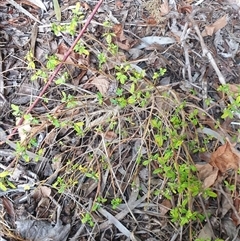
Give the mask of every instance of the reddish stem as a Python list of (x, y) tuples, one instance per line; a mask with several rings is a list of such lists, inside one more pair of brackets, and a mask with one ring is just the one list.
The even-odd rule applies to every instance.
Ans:
[[(65, 62), (73, 50), (75, 46), (78, 42), (87, 28), (98, 9), (101, 5), (103, 1), (104, 0), (99, 0), (98, 4), (97, 4), (92, 12), (88, 18), (85, 24), (79, 33), (77, 37), (72, 45), (64, 56), (61, 62), (56, 68), (49, 78), (48, 82), (47, 82), (38, 96), (32, 104), (27, 110), (25, 113), (26, 114), (30, 113), (39, 101), (41, 97), (42, 97), (49, 86), (51, 84)], [(18, 124), (13, 130), (11, 134), (6, 138), (9, 139), (16, 133), (16, 132), (21, 124), (22, 124), (24, 120), (24, 116), (23, 114)]]

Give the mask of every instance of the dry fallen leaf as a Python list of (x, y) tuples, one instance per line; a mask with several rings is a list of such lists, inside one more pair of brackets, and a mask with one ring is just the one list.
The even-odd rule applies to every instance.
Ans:
[(160, 6), (161, 17), (162, 16), (163, 16), (167, 15), (170, 11), (169, 5), (167, 0), (165, 0)]
[(203, 38), (204, 37), (207, 36), (211, 36), (219, 30), (226, 26), (227, 24), (227, 15), (224, 15), (224, 16), (220, 18), (212, 24), (205, 27), (205, 28), (202, 33)]
[(100, 75), (98, 76), (91, 81), (90, 84), (95, 85), (99, 91), (103, 96), (105, 96), (108, 90), (109, 86), (109, 81), (107, 77), (103, 75)]
[(219, 169), (213, 167), (213, 166), (209, 164), (205, 164), (203, 165), (196, 164), (196, 167), (199, 173), (199, 177), (202, 182), (203, 180), (203, 186), (204, 188), (208, 188), (212, 186), (215, 182), (217, 178)]
[(231, 144), (228, 139), (225, 144), (219, 147), (216, 151), (212, 153), (210, 160), (210, 164), (213, 166), (218, 168), (221, 172), (221, 173), (225, 173), (227, 171), (231, 169), (237, 170), (239, 169), (240, 157), (240, 153), (234, 148), (234, 144)]
[(113, 27), (113, 29), (115, 36), (113, 39), (114, 43), (118, 45), (119, 48), (126, 50), (128, 50), (138, 42), (130, 38), (125, 36), (123, 29), (123, 26), (120, 24), (115, 24)]
[(172, 207), (171, 201), (167, 199), (164, 199), (160, 205), (159, 206), (159, 210), (161, 215), (165, 215)]
[[(28, 135), (31, 131), (32, 128), (30, 124), (30, 120), (24, 120), (23, 124), (20, 127), (19, 125), (18, 131), (20, 138), (21, 143), (22, 143), (26, 140)], [(16, 119), (16, 125), (18, 125), (18, 124), (20, 120), (20, 119), (18, 116)]]
[(108, 131), (104, 133), (104, 138), (108, 141), (112, 141), (117, 138), (117, 134), (115, 132), (111, 131)]
[(234, 94), (234, 98), (235, 97), (239, 96), (240, 90), (240, 85), (238, 84), (229, 84), (229, 88), (230, 92), (231, 92)]

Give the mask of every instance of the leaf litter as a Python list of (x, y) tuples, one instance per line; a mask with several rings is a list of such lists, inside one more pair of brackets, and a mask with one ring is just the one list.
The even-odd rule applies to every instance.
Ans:
[[(238, 240), (239, 211), (238, 184), (239, 152), (233, 142), (238, 140), (238, 125), (225, 123), (239, 123), (238, 111), (233, 108), (228, 121), (221, 120), (222, 111), (237, 100), (239, 90), (238, 85), (239, 66), (237, 62), (238, 50), (238, 27), (236, 2), (227, 5), (206, 1), (194, 2), (162, 1), (150, 0), (143, 3), (132, 1), (104, 2), (82, 37), (82, 43), (87, 46), (90, 56), (72, 52), (61, 68), (68, 73), (68, 77), (57, 81), (51, 84), (41, 100), (31, 112), (31, 120), (38, 119), (35, 123), (22, 123), (18, 130), (18, 135), (7, 141), (7, 137), (16, 124), (11, 104), (19, 106), (19, 112), (23, 114), (45, 84), (45, 77), (38, 76), (33, 86), (29, 81), (33, 71), (26, 68), (26, 59), (32, 26), (36, 21), (39, 25), (35, 40), (35, 55), (33, 60), (38, 69), (44, 69), (48, 61), (46, 55), (54, 53), (61, 63), (75, 37), (62, 30), (58, 36), (53, 36), (50, 26), (54, 20), (66, 24), (71, 20), (75, 1), (62, 1), (57, 8), (47, 1), (24, 1), (21, 6), (10, 0), (1, 5), (1, 40), (7, 47), (1, 49), (2, 63), (1, 93), (6, 101), (1, 116), (0, 183), (4, 190), (0, 191), (1, 203), (1, 222), (0, 237), (5, 240), (27, 239), (33, 240), (189, 240), (217, 238)], [(102, 26), (105, 20), (112, 21), (112, 41), (119, 49), (113, 55), (103, 35), (110, 33)], [(202, 182), (197, 196), (189, 185), (185, 192), (183, 180), (187, 175), (190, 181), (196, 178)], [(192, 215), (205, 213), (205, 218), (193, 217), (188, 225), (179, 225), (185, 222), (184, 212)], [(85, 17), (94, 7), (90, 1), (80, 3)], [(219, 82), (229, 84), (230, 93), (222, 95), (219, 90)], [(128, 63), (136, 71), (133, 75), (129, 69), (125, 77), (122, 71)], [(99, 53), (103, 53), (106, 59), (99, 69)], [(187, 172), (187, 163), (192, 163), (197, 172)], [(117, 76), (127, 79), (123, 85), (117, 80)], [(139, 75), (141, 79), (135, 83), (133, 78)], [(195, 122), (194, 114), (199, 118), (199, 124)], [(201, 102), (206, 100), (210, 103), (204, 106)], [(44, 10), (41, 16), (36, 9)], [(211, 191), (209, 196), (204, 196), (206, 191)], [(181, 138), (174, 143), (176, 135)], [(166, 68), (166, 73), (157, 72)], [(169, 152), (169, 147), (173, 147), (173, 153)], [(120, 99), (122, 92), (126, 99)], [(27, 150), (22, 147), (27, 143)], [(181, 218), (174, 219), (181, 213)]]

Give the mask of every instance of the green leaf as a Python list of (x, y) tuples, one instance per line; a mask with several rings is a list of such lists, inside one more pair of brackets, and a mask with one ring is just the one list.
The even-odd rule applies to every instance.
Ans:
[(9, 171), (4, 171), (0, 173), (0, 178), (4, 178), (8, 176), (10, 173)]
[(54, 9), (56, 16), (57, 21), (59, 21), (60, 23), (61, 19), (61, 11), (60, 6), (58, 0), (53, 0)]
[(7, 191), (7, 187), (1, 182), (0, 183), (0, 189), (3, 191)]

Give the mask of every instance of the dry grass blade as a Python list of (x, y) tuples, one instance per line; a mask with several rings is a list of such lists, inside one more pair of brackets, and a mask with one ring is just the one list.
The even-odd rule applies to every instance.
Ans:
[(41, 24), (42, 24), (41, 21), (40, 21), (36, 18), (30, 13), (17, 3), (13, 0), (7, 0), (7, 2), (14, 6), (14, 7), (27, 16), (33, 20)]
[(117, 219), (107, 211), (104, 209), (103, 208), (99, 208), (98, 211), (99, 212), (105, 217), (108, 219), (108, 223), (110, 224), (114, 224), (122, 233), (133, 241), (140, 241), (139, 239), (135, 237), (133, 233), (132, 233)]

